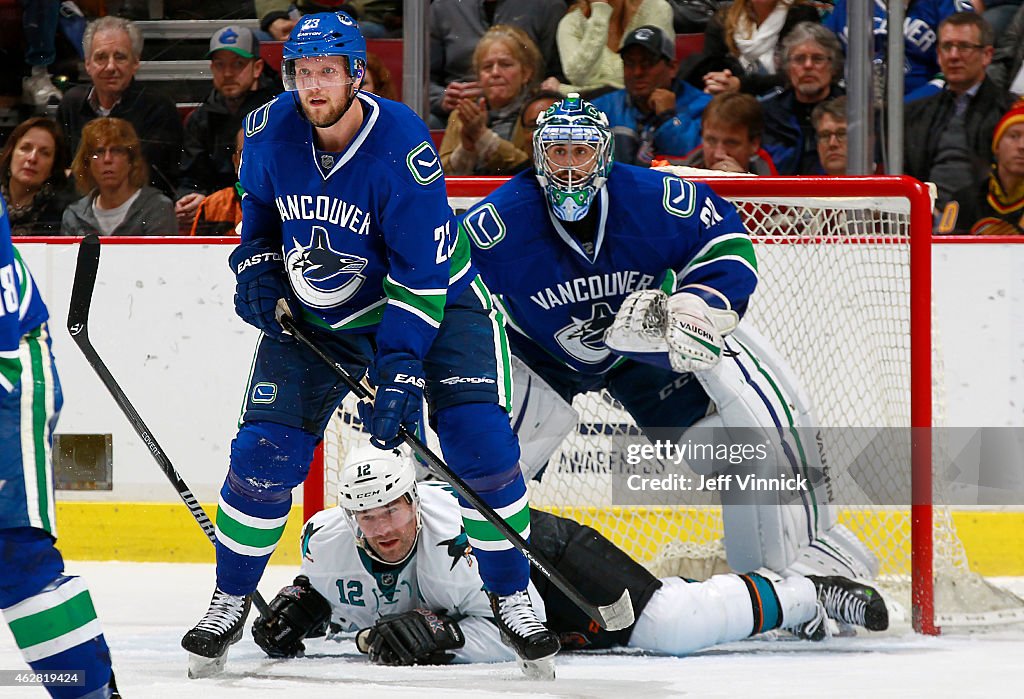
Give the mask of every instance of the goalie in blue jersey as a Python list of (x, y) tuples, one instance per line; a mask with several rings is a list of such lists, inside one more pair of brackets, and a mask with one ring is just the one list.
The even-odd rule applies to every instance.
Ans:
[(474, 245), (473, 260), (508, 320), (511, 351), (521, 362), (528, 391), (516, 390), (515, 420), (528, 475), (544, 466), (548, 451), (535, 458), (532, 445), (558, 443), (567, 432), (556, 429), (575, 395), (603, 389), (623, 405), (646, 435), (676, 446), (720, 437), (724, 442), (767, 445), (760, 459), (687, 458), (691, 469), (706, 477), (725, 476), (742, 480), (805, 477), (810, 487), (797, 493), (756, 494), (734, 488), (721, 491), (727, 559), (731, 568), (743, 573), (763, 568), (784, 574), (824, 574), (868, 578), (877, 572), (877, 559), (848, 529), (836, 523), (826, 468), (812, 435), (817, 427), (811, 405), (795, 376), (764, 338), (740, 321), (759, 279), (753, 245), (734, 207), (705, 185), (649, 169), (613, 163), (613, 136), (604, 113), (573, 93), (541, 114), (534, 136), (534, 169), (519, 174), (465, 213), (460, 225)]
[[(240, 428), (232, 444), (229, 471), (220, 493), (216, 527), (217, 586), (206, 616), (182, 638), (193, 676), (222, 669), (229, 645), (240, 639), (253, 592), (283, 531), (292, 502), (291, 491), (305, 480), (315, 446), (347, 391), (331, 367), (284, 331), (276, 315), (281, 307), (356, 378), (367, 372), (377, 391), (372, 410), (360, 411), (376, 447), (391, 449), (400, 442), (399, 426), (417, 429), (424, 395), (448, 465), (523, 538), (529, 537), (528, 499), (508, 414), (511, 382), (506, 339), (500, 315), (471, 263), (468, 242), (460, 236), (447, 201), (441, 165), (425, 124), (406, 106), (358, 90), (366, 67), (365, 42), (354, 22), (341, 12), (304, 15), (283, 47), (282, 76), (287, 92), (247, 115), (240, 184), (243, 189), (241, 243), (229, 256), (236, 278), (235, 309), (243, 320), (263, 331), (253, 360)], [(502, 635), (524, 662), (545, 663), (558, 651), (558, 639), (539, 622), (526, 592), (530, 571), (525, 557), (463, 500), (460, 512)]]

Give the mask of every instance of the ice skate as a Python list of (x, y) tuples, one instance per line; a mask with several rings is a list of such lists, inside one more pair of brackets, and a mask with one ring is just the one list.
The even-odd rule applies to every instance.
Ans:
[(533, 608), (529, 595), (525, 590), (506, 596), (498, 596), (488, 592), (492, 610), (503, 640), (516, 654), (518, 664), (527, 678), (553, 680), (555, 676), (554, 657), (560, 649), (558, 638), (539, 621)]
[(185, 634), (181, 643), (182, 647), (190, 653), (188, 676), (193, 679), (210, 676), (224, 670), (229, 646), (235, 643), (242, 638), (245, 620), (248, 614), (251, 603), (251, 596), (239, 596), (226, 594), (218, 588), (214, 593), (208, 611), (197, 625)]
[(840, 576), (807, 576), (818, 592), (819, 612), (817, 616), (796, 630), (798, 636), (812, 640), (822, 640), (827, 634), (825, 617), (841, 624), (861, 626), (871, 631), (880, 631), (888, 628), (888, 613), (884, 600), (878, 591), (871, 587)]

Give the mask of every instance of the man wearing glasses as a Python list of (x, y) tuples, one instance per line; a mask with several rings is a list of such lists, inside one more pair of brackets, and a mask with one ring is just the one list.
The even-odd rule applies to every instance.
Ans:
[(762, 147), (769, 153), (780, 175), (817, 174), (821, 171), (811, 114), (819, 103), (843, 95), (844, 91), (837, 83), (843, 74), (843, 57), (840, 43), (832, 32), (820, 25), (806, 22), (796, 26), (782, 42), (782, 57), (787, 87), (763, 100), (765, 127)]
[(936, 206), (940, 211), (955, 192), (976, 182), (985, 176), (992, 160), (991, 140), (996, 123), (1011, 105), (1014, 98), (986, 77), (986, 69), (993, 56), (993, 30), (983, 17), (972, 12), (953, 13), (938, 26), (938, 60), (946, 81), (946, 87), (938, 94), (910, 103), (905, 114), (904, 160), (906, 173), (921, 180), (935, 182), (938, 191)]

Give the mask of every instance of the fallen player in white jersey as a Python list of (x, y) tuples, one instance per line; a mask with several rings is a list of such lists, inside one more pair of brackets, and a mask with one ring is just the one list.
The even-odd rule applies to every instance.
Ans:
[[(317, 513), (306, 523), (301, 541), (301, 574), (270, 603), (271, 615), (253, 623), (253, 637), (270, 657), (295, 657), (304, 651), (303, 639), (325, 635), (329, 626), (356, 633), (357, 646), (376, 664), (399, 665), (513, 661), (513, 653), (503, 644), (463, 528), (458, 503), (449, 487), (436, 483), (416, 483), (413, 464), (395, 453), (363, 448), (354, 450), (340, 475), (339, 507)], [(658, 579), (590, 527), (542, 512), (531, 511), (532, 542), (582, 593), (599, 603), (613, 600), (628, 588), (637, 622), (623, 631), (602, 631), (539, 575), (528, 588), (535, 608), (568, 649), (628, 646), (677, 656), (781, 627), (815, 641), (826, 636), (825, 617), (879, 631), (888, 628), (888, 613), (882, 597), (872, 588), (842, 577), (741, 575), (718, 575), (699, 583), (677, 578)]]

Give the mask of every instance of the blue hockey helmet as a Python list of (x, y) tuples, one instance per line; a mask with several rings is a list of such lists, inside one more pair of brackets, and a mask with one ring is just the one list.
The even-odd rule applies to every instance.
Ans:
[(282, 59), (282, 78), (286, 91), (305, 89), (301, 80), (296, 80), (296, 60), (304, 58), (319, 58), (331, 56), (340, 56), (346, 59), (349, 76), (339, 76), (339, 82), (325, 84), (321, 75), (319, 85), (348, 84), (362, 76), (366, 63), (366, 43), (355, 21), (344, 12), (328, 13), (307, 14), (300, 19), (293, 29), (289, 38), (284, 44)]
[(564, 221), (578, 221), (586, 215), (600, 190), (604, 185), (613, 163), (613, 137), (607, 117), (602, 111), (576, 93), (571, 93), (562, 100), (552, 105), (538, 117), (533, 139), (535, 174), (555, 215)]

